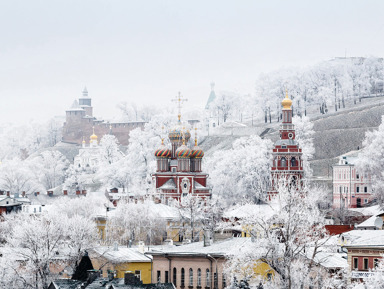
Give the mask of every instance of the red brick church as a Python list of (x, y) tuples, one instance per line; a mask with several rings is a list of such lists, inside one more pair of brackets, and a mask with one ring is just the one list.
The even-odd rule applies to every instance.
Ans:
[(154, 180), (156, 191), (162, 203), (168, 204), (169, 199), (181, 200), (183, 196), (190, 194), (204, 198), (211, 198), (211, 190), (207, 185), (208, 174), (202, 171), (202, 159), (205, 153), (197, 144), (196, 132), (195, 137), (194, 146), (189, 147), (188, 145), (191, 135), (188, 129), (183, 126), (181, 120), (181, 115), (180, 111), (182, 99), (180, 94), (177, 99), (179, 108), (178, 122), (176, 126), (170, 130), (168, 135), (171, 147), (164, 146), (164, 138), (160, 146), (155, 152), (155, 156), (157, 160), (157, 170), (152, 176)]

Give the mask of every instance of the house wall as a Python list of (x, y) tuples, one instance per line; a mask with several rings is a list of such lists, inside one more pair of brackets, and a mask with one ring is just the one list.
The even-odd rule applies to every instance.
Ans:
[(130, 271), (134, 273), (136, 271), (140, 271), (141, 279), (145, 285), (151, 283), (151, 262), (129, 262), (113, 263), (103, 257), (98, 257), (90, 256), (91, 261), (94, 269), (98, 270), (102, 270), (102, 277), (108, 277), (108, 270), (116, 271), (116, 278), (124, 278), (125, 271)]

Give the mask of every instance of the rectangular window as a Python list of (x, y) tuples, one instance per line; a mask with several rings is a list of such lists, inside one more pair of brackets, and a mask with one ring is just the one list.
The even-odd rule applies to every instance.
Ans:
[(356, 188), (356, 192), (359, 193), (359, 189), (360, 189), (358, 185)]
[(364, 199), (364, 203), (367, 204), (368, 203), (368, 199)]
[(161, 283), (161, 271), (158, 270), (157, 273), (157, 279), (156, 279), (158, 283)]
[(353, 269), (356, 269), (357, 271), (358, 267), (358, 258), (353, 258)]
[(363, 261), (363, 268), (364, 270), (368, 270), (368, 258), (364, 258)]
[(167, 283), (169, 283), (169, 272), (167, 271), (165, 271), (165, 278), (164, 282)]
[(356, 178), (359, 179), (359, 174), (357, 172)]
[(367, 191), (367, 187), (365, 185), (364, 190), (365, 194)]
[(141, 279), (141, 271), (139, 270), (135, 270), (135, 275), (140, 281)]
[(376, 268), (379, 264), (379, 259), (375, 258), (374, 261), (374, 267)]

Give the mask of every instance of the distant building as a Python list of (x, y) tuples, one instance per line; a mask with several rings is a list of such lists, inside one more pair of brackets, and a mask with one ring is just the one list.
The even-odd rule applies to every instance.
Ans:
[(90, 135), (94, 132), (101, 137), (106, 134), (114, 134), (121, 145), (128, 145), (129, 132), (137, 127), (143, 128), (145, 123), (138, 121), (132, 122), (112, 123), (97, 119), (93, 115), (92, 99), (88, 96), (88, 92), (85, 87), (82, 93), (82, 97), (74, 101), (70, 109), (66, 110), (66, 120), (63, 127), (63, 142), (81, 144), (84, 137)]
[(272, 154), (273, 156), (273, 160), (271, 170), (271, 188), (268, 194), (268, 199), (271, 200), (278, 192), (278, 186), (280, 182), (288, 181), (289, 185), (294, 184), (295, 186), (300, 184), (304, 174), (302, 156), (302, 150), (295, 138), (295, 131), (294, 126), (292, 123), (292, 101), (286, 92), (286, 96), (282, 102), (283, 109), (282, 110), (282, 123), (280, 127), (280, 139), (275, 143)]
[(367, 205), (373, 200), (371, 180), (370, 176), (360, 172), (356, 168), (354, 163), (355, 163), (357, 156), (356, 150), (341, 156), (338, 163), (333, 166), (333, 208), (358, 208)]

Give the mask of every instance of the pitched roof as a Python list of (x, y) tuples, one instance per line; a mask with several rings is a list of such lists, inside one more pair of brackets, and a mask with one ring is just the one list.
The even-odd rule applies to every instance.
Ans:
[(158, 188), (161, 189), (176, 189), (176, 185), (173, 179), (172, 178), (170, 179), (160, 187)]
[(52, 281), (50, 286), (49, 287), (50, 289), (52, 284), (53, 286), (53, 288), (60, 289), (76, 289), (80, 287), (77, 287), (83, 283), (80, 281), (68, 279), (58, 279), (53, 281)]
[(113, 263), (146, 262), (151, 262), (151, 258), (139, 252), (137, 248), (118, 247), (118, 251), (113, 248), (109, 247), (103, 247), (105, 246), (102, 247), (97, 247), (91, 250), (90, 251), (90, 257), (95, 255), (91, 253), (93, 252), (96, 253), (96, 256), (101, 256), (109, 261)]

